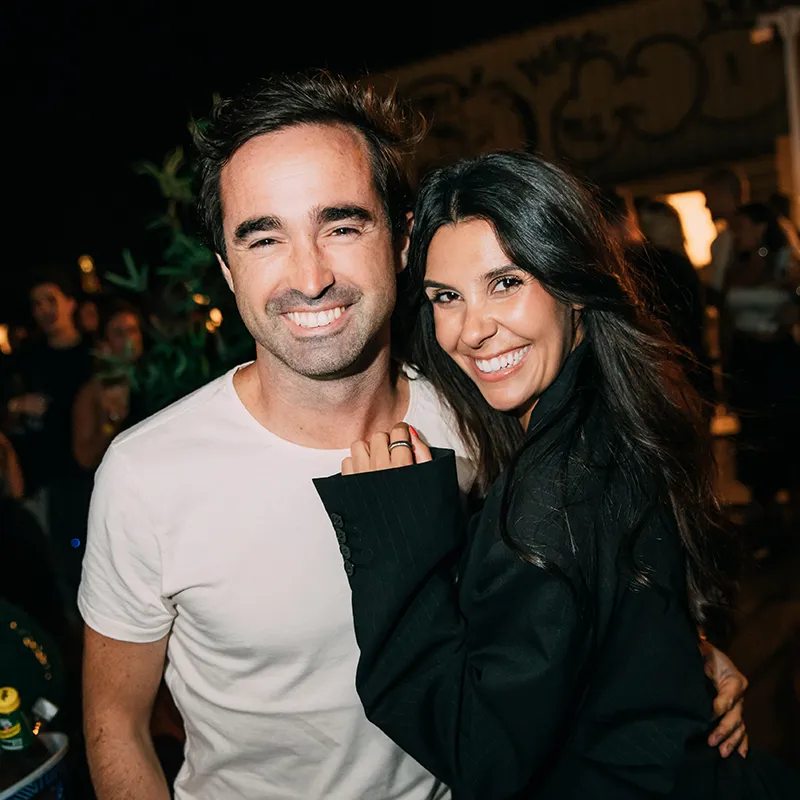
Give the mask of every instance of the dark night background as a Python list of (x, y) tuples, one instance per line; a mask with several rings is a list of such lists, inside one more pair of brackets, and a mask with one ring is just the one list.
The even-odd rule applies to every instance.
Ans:
[(154, 181), (133, 173), (132, 164), (144, 158), (160, 164), (167, 151), (189, 140), (186, 126), (191, 115), (202, 116), (209, 110), (213, 93), (229, 94), (245, 82), (272, 72), (322, 66), (348, 74), (381, 71), (563, 17), (613, 4), (599, 0), (561, 0), (557, 4), (527, 3), (390, 5), (385, 3), (330, 5), (298, 4), (296, 12), (285, 4), (198, 3), (141, 0), (131, 3), (66, 4), (16, 3), (4, 8), (5, 43), (1, 45), (5, 80), (3, 107), (7, 198), (3, 255), (0, 264), (0, 320), (24, 301), (20, 291), (31, 268), (55, 263), (73, 268), (80, 253), (91, 253), (101, 270), (119, 264), (122, 249), (129, 246), (138, 258), (154, 258), (152, 236), (144, 229), (149, 218), (163, 208)]

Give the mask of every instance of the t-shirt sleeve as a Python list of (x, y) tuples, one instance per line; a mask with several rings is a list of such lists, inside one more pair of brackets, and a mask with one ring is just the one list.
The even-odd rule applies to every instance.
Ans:
[(162, 592), (162, 555), (157, 533), (146, 504), (137, 489), (135, 472), (125, 464), (125, 457), (111, 446), (97, 473), (90, 509), (86, 551), (78, 600), (79, 609), (86, 624), (101, 635), (122, 641), (143, 643), (157, 641), (169, 632), (175, 613), (174, 608)]

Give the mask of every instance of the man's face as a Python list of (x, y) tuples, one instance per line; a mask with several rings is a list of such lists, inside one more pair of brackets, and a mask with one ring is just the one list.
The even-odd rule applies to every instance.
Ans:
[(386, 216), (373, 183), (368, 146), (357, 133), (343, 127), (305, 124), (254, 138), (238, 150), (222, 171), (220, 183), (227, 265), (221, 262), (244, 322), (259, 347), (297, 373), (309, 377), (333, 377), (353, 371), (369, 344), (386, 339), (396, 296), (396, 272), (400, 265)]
[(76, 308), (76, 301), (72, 298), (67, 296), (56, 284), (46, 283), (33, 287), (30, 296), (32, 314), (38, 326), (48, 336), (70, 327), (73, 323), (73, 318)]

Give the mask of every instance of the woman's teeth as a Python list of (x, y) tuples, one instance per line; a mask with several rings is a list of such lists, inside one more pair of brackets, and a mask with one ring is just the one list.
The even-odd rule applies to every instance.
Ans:
[(488, 360), (476, 360), (476, 365), (481, 372), (490, 373), (513, 366), (520, 362), (530, 348), (529, 345), (519, 349)]
[(289, 312), (285, 315), (298, 326), (304, 328), (313, 328), (324, 327), (340, 317), (345, 310), (345, 307), (339, 307), (320, 312)]

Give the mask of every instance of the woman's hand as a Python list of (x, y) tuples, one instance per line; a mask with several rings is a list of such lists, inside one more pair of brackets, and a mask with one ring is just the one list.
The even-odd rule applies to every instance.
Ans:
[(368, 440), (356, 441), (351, 447), (351, 456), (344, 459), (342, 463), (342, 475), (349, 475), (422, 463), (432, 460), (430, 450), (422, 441), (414, 429), (405, 423), (397, 423), (389, 433), (377, 432)]

